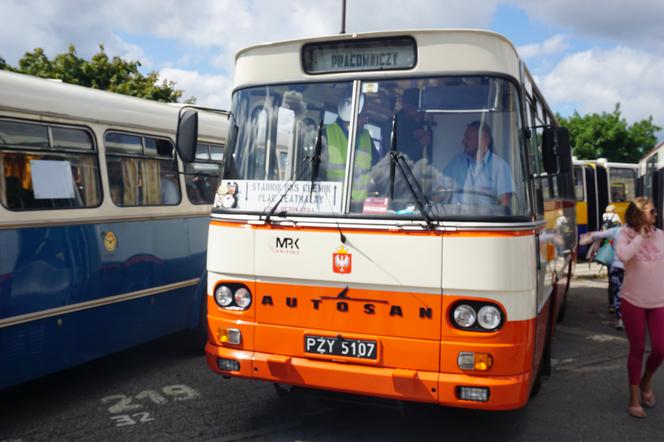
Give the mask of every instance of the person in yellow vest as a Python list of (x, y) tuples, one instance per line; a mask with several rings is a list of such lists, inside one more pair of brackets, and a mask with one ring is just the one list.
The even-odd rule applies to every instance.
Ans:
[[(347, 156), (349, 122), (352, 110), (352, 95), (350, 89), (342, 94), (338, 104), (338, 117), (334, 122), (325, 126), (322, 140), (323, 144), (322, 161), (324, 166), (321, 178), (330, 181), (344, 181)], [(372, 158), (376, 154), (371, 136), (368, 130), (363, 127), (363, 118), (359, 117), (358, 122), (358, 129), (356, 139), (355, 161), (353, 173), (351, 196), (352, 203), (362, 204), (367, 197), (370, 183), (370, 172), (373, 162)], [(364, 101), (364, 95), (360, 94), (359, 113), (363, 111)]]

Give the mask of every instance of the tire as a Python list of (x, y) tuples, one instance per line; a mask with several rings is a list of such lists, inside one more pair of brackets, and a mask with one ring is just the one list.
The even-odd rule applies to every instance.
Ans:
[(567, 272), (568, 276), (563, 299), (562, 304), (557, 317), (556, 320), (557, 323), (564, 321), (566, 313), (568, 301), (568, 295), (572, 277), (572, 262), (570, 261), (569, 267)]
[(204, 294), (201, 305), (201, 311), (199, 324), (196, 329), (197, 341), (197, 346), (201, 351), (205, 352), (205, 347), (208, 341), (209, 335), (209, 330), (207, 318), (207, 295)]
[(558, 313), (558, 315), (556, 321), (557, 323), (561, 323), (565, 318), (567, 307), (567, 299), (568, 297), (567, 290), (564, 295), (561, 307)]
[(539, 392), (541, 388), (543, 381), (543, 377), (547, 377), (550, 376), (552, 371), (551, 366), (551, 326), (547, 325), (546, 341), (542, 356), (536, 377), (531, 390), (530, 397), (532, 398), (536, 396)]

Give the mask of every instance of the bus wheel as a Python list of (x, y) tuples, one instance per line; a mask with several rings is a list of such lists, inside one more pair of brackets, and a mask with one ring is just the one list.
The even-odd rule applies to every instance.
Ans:
[(572, 262), (570, 261), (567, 274), (567, 281), (563, 298), (562, 304), (555, 322), (559, 323), (563, 321), (566, 313), (569, 289), (572, 277)]
[(551, 328), (550, 324), (547, 328), (546, 337), (546, 342), (545, 346), (537, 373), (536, 378), (533, 384), (530, 395), (531, 398), (535, 397), (539, 392), (541, 388), (544, 375), (545, 376), (551, 376)]
[(195, 344), (197, 351), (205, 351), (205, 346), (208, 340), (209, 332), (207, 316), (207, 296), (203, 296), (203, 299), (201, 304), (200, 313), (199, 324), (195, 331), (196, 339), (195, 337), (196, 344)]
[(567, 307), (568, 296), (567, 291), (566, 291), (563, 297), (563, 300), (558, 315), (556, 322), (559, 323), (563, 321), (564, 321), (566, 313)]
[(541, 365), (537, 373), (536, 378), (533, 384), (530, 394), (530, 398), (534, 398), (539, 392), (541, 388), (542, 382), (542, 370)]

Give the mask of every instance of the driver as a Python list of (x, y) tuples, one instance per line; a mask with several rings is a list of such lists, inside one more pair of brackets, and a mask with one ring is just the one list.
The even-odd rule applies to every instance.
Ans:
[(452, 159), (443, 171), (444, 175), (451, 178), (455, 184), (455, 191), (452, 202), (461, 204), (500, 205), (509, 207), (513, 190), (511, 170), (507, 162), (493, 152), (493, 142), (490, 128), (488, 124), (480, 121), (474, 121), (467, 125), (462, 142), (464, 151)]

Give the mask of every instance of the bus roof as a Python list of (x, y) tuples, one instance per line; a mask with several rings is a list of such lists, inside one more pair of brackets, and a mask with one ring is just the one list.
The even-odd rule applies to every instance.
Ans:
[[(237, 53), (234, 89), (255, 85), (319, 80), (347, 80), (355, 78), (375, 78), (378, 73), (382, 78), (393, 77), (475, 73), (495, 73), (509, 75), (516, 79), (520, 78), (519, 59), (515, 46), (505, 37), (492, 31), (470, 29), (433, 29), (429, 30), (411, 30), (346, 34), (268, 43), (252, 46), (241, 50)], [(387, 37), (410, 37), (415, 40), (417, 47), (417, 63), (413, 68), (405, 70), (353, 72), (309, 75), (304, 72), (301, 61), (301, 51), (304, 45), (314, 43), (380, 38)]]
[[(91, 123), (101, 123), (119, 128), (141, 131), (148, 130), (157, 130), (174, 135), (176, 128), (179, 109), (185, 104), (177, 103), (165, 103), (64, 83), (57, 80), (50, 80), (22, 74), (0, 71), (0, 110), (5, 115), (10, 114), (19, 117), (24, 113), (26, 117), (37, 114), (47, 118), (60, 119)], [(225, 139), (228, 125), (226, 114), (222, 115), (211, 112), (200, 112), (199, 129), (201, 138), (210, 138)]]

